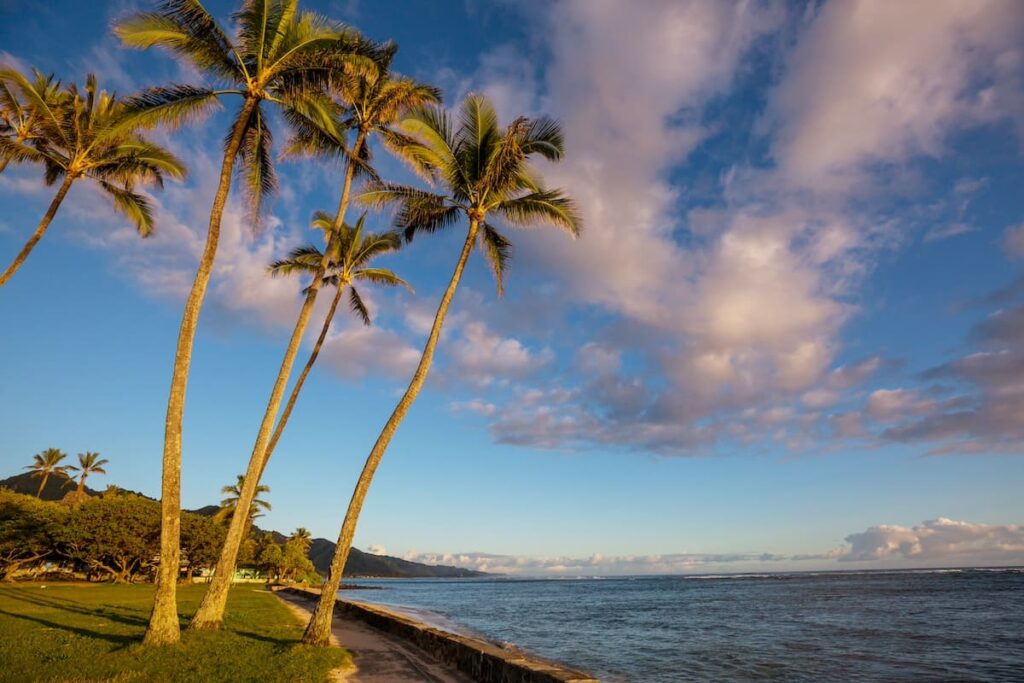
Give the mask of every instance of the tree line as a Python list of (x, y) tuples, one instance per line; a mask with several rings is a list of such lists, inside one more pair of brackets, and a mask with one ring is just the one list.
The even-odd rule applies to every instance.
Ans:
[[(328, 645), (334, 601), (369, 486), (392, 438), (426, 381), (448, 311), (472, 251), (480, 250), (491, 268), (501, 295), (513, 250), (505, 228), (546, 224), (577, 236), (583, 224), (574, 202), (561, 190), (548, 187), (530, 159), (560, 160), (564, 152), (563, 132), (557, 120), (521, 116), (503, 125), (488, 99), (472, 93), (451, 112), (443, 106), (440, 89), (392, 71), (397, 45), (370, 40), (353, 28), (299, 8), (297, 0), (244, 0), (226, 28), (196, 0), (164, 0), (150, 10), (118, 20), (113, 29), (124, 45), (141, 49), (162, 48), (203, 78), (202, 82), (153, 86), (123, 99), (98, 89), (95, 77), (87, 76), (85, 88), (62, 87), (52, 76), (22, 74), (9, 67), (0, 69), (0, 157), (7, 163), (39, 164), (49, 185), (61, 184), (33, 235), (0, 278), (0, 288), (9, 281), (44, 234), (74, 181), (94, 180), (145, 237), (154, 227), (149, 205), (138, 185), (160, 186), (165, 178), (182, 179), (186, 171), (180, 159), (144, 136), (153, 127), (181, 128), (228, 101), (234, 102), (201, 257), (182, 313), (167, 404), (162, 462), (160, 532), (154, 604), (144, 642), (155, 646), (179, 641), (176, 587), (182, 571), (183, 518), (180, 507), (182, 419), (196, 328), (218, 250), (223, 211), (237, 175), (254, 221), (258, 221), (263, 201), (276, 187), (271, 113), (277, 111), (289, 134), (282, 153), (327, 165), (336, 173), (339, 200), (336, 210), (316, 212), (313, 221), (323, 244), (302, 247), (269, 265), (270, 275), (305, 275), (300, 308), (238, 488), (237, 505), (244, 510), (253, 504), (264, 470), (279, 441), (346, 290), (350, 309), (367, 325), (371, 316), (355, 284), (406, 285), (394, 272), (373, 266), (374, 258), (444, 229), (462, 225), (466, 235), (440, 300), (417, 367), (369, 453), (352, 494), (321, 596), (303, 637), (305, 644)], [(189, 628), (219, 628), (246, 531), (246, 516), (231, 516), (210, 584)], [(331, 304), (307, 362), (284, 398), (316, 298), (324, 286), (333, 291)], [(382, 148), (403, 162), (423, 181), (419, 187), (390, 182), (377, 173), (374, 154)], [(365, 212), (355, 221), (347, 219), (351, 203), (368, 210), (393, 209), (393, 229), (382, 234), (365, 231)]]
[[(90, 580), (109, 580), (119, 583), (129, 583), (150, 578), (159, 555), (160, 505), (157, 501), (110, 486), (100, 496), (68, 497), (63, 501), (50, 501), (0, 488), (0, 581), (12, 581), (16, 574), (65, 576), (72, 574)], [(269, 581), (295, 581), (319, 584), (320, 577), (307, 555), (312, 539), (308, 529), (298, 528), (283, 544), (276, 541), (273, 534), (264, 532), (247, 533), (238, 557), (238, 566), (258, 570)], [(225, 520), (234, 513), (234, 508), (225, 501), (216, 515), (181, 512), (181, 542), (184, 573), (188, 580), (215, 567), (227, 530)]]

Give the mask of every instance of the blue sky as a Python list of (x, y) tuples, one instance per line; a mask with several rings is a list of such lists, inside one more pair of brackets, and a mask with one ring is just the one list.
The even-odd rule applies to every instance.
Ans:
[[(583, 574), (1007, 563), (1024, 561), (1024, 459), (1024, 175), (1024, 8), (1013, 0), (881, 3), (555, 2), (308, 2), (304, 4), (400, 45), (396, 69), (442, 86), (449, 106), (472, 90), (490, 94), (504, 118), (549, 113), (564, 121), (567, 161), (542, 171), (579, 201), (588, 229), (576, 243), (548, 230), (515, 232), (515, 261), (502, 299), (477, 255), (456, 298), (434, 374), (388, 451), (359, 524), (357, 547), (505, 572)], [(155, 193), (158, 233), (144, 242), (86, 185), (73, 189), (41, 246), (0, 295), (0, 474), (14, 473), (45, 447), (98, 451), (111, 460), (107, 481), (154, 495), (158, 490), (163, 415), (180, 310), (205, 228), (227, 113), (171, 134), (156, 134), (190, 164), (190, 179)], [(341, 174), (328, 164), (281, 161), (281, 189), (259, 231), (249, 226), (235, 194), (195, 348), (185, 425), (183, 496), (185, 506), (209, 505), (245, 464), (299, 300), (298, 283), (266, 278), (264, 265), (314, 234), (306, 228), (313, 210), (336, 206)], [(368, 291), (377, 324), (339, 321), (265, 477), (274, 509), (260, 524), (285, 531), (300, 525), (333, 539), (361, 462), (410, 373), (461, 239), (457, 230), (413, 244), (386, 262), (415, 286), (416, 293)], [(141, 4), (52, 2), (27, 13), (14, 2), (0, 2), (1, 60), (80, 80), (90, 71), (121, 94), (155, 83), (194, 81), (198, 76), (163, 53), (126, 51), (109, 35), (110, 22)], [(35, 168), (11, 168), (0, 177), (0, 253), (10, 259), (36, 224), (51, 196)], [(382, 176), (410, 181), (408, 172), (379, 152)], [(227, 22), (231, 3), (216, 2), (209, 8)]]

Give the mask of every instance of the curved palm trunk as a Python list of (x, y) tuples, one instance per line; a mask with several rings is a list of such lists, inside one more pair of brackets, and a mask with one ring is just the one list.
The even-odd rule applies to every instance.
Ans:
[(229, 194), (235, 160), (250, 117), (256, 105), (256, 99), (247, 98), (225, 151), (218, 187), (212, 206), (206, 241), (195, 278), (184, 308), (177, 344), (165, 423), (165, 437), (162, 463), (160, 560), (157, 571), (154, 604), (143, 642), (150, 645), (163, 645), (179, 642), (180, 634), (176, 601), (176, 591), (180, 560), (180, 486), (182, 421), (193, 343), (201, 308), (209, 281), (218, 246), (222, 215)]
[(45, 472), (43, 476), (42, 481), (39, 488), (37, 492), (37, 498), (41, 498), (42, 493), (48, 480), (49, 472)]
[(83, 473), (78, 484), (76, 492), (80, 494), (84, 492), (85, 482), (87, 475)]
[(0, 277), (0, 288), (6, 284), (26, 259), (47, 230), (67, 193), (75, 179), (68, 173), (59, 189), (35, 231), (11, 264)]
[[(255, 497), (258, 484), (269, 457), (268, 445), (286, 387), (319, 290), (322, 283), (322, 274), (329, 265), (331, 237), (301, 308), (268, 402), (240, 491), (236, 509), (249, 509)], [(189, 629), (217, 629), (221, 626), (229, 589), (234, 575), (240, 546), (245, 537), (245, 522), (233, 514), (209, 588), (190, 624)], [(355, 166), (349, 162), (346, 171), (342, 195), (335, 221), (336, 226), (342, 222), (347, 208)], [(356, 153), (363, 140), (361, 135), (357, 140)]]
[(273, 453), (293, 410), (299, 394), (315, 363), (328, 333), (344, 290), (343, 286), (339, 283), (326, 316), (319, 336), (302, 371), (298, 377), (268, 445), (264, 462), (264, 467)]
[(421, 389), (427, 377), (442, 327), (451, 301), (460, 281), (477, 234), (478, 222), (471, 219), (468, 234), (451, 280), (441, 300), (419, 364), (407, 389), (383, 428), (366, 461), (351, 498), (340, 533), (327, 578), (321, 588), (320, 597), (303, 636), (302, 642), (306, 644), (324, 646), (330, 643), (331, 623), (336, 597), (354, 537), (359, 515), (374, 474), (393, 436)]

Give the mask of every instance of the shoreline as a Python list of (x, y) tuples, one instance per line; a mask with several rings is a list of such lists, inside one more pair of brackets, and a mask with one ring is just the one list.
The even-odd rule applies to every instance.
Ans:
[[(588, 674), (525, 652), (514, 646), (504, 647), (483, 638), (455, 633), (421, 621), (406, 613), (372, 604), (336, 598), (336, 618), (340, 614), (368, 625), (376, 630), (409, 643), (438, 663), (447, 666), (480, 683), (597, 683), (598, 679)], [(305, 599), (319, 599), (319, 589), (303, 589), (290, 586), (276, 589), (274, 593), (287, 593)]]

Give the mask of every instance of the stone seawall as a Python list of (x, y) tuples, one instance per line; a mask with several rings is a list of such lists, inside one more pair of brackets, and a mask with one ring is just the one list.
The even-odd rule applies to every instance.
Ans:
[[(438, 661), (456, 669), (480, 683), (597, 683), (597, 679), (583, 673), (515, 651), (507, 650), (482, 640), (447, 632), (378, 606), (336, 599), (336, 611), (366, 623), (374, 628), (409, 641)], [(313, 599), (319, 598), (319, 591), (292, 587), (279, 589)]]

